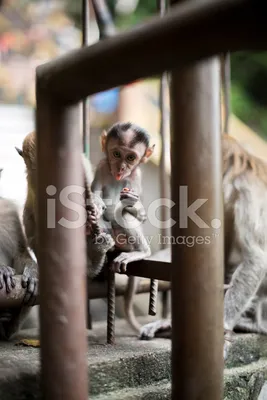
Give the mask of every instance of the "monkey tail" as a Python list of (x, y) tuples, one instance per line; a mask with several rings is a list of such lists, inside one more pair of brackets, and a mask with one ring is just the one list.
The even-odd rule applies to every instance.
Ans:
[(128, 282), (126, 290), (124, 297), (124, 306), (125, 316), (127, 321), (134, 331), (138, 334), (140, 333), (141, 326), (138, 322), (136, 318), (134, 313), (133, 306), (134, 296), (137, 290), (139, 282), (139, 278), (138, 278), (134, 276), (129, 276)]

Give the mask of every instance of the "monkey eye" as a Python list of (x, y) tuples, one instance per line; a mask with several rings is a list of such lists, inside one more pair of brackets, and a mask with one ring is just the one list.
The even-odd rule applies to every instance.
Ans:
[(120, 152), (118, 151), (114, 151), (113, 154), (114, 157), (116, 158), (120, 158)]
[(137, 157), (133, 154), (131, 154), (127, 156), (127, 161), (133, 162), (136, 158)]

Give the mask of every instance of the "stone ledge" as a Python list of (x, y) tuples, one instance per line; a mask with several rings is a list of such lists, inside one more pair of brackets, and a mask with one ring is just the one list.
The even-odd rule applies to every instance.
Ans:
[[(170, 382), (171, 372), (170, 358), (171, 344), (170, 340), (158, 339), (150, 341), (139, 341), (130, 331), (124, 320), (116, 321), (116, 345), (112, 346), (106, 344), (106, 322), (94, 323), (94, 331), (88, 331), (89, 341), (88, 363), (90, 374), (90, 395), (97, 400), (105, 400), (105, 395), (115, 399), (160, 399), (170, 398), (169, 385), (165, 382)], [(267, 379), (267, 345), (266, 338), (256, 335), (245, 334), (237, 336), (227, 363), (224, 376), (225, 386), (225, 400), (257, 400), (258, 393)], [(39, 388), (39, 349), (27, 347), (16, 347), (14, 341), (10, 343), (0, 343), (1, 358), (0, 363), (0, 400), (19, 400), (23, 399), (34, 400), (41, 399)], [(28, 331), (21, 331), (16, 340), (22, 337), (35, 338), (38, 334), (35, 329)], [(144, 323), (148, 318), (140, 318), (140, 322)]]

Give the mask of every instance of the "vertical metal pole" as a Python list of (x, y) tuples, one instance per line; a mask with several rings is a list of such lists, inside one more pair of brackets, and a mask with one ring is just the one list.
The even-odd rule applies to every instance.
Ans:
[[(116, 34), (116, 28), (112, 19), (112, 16), (105, 0), (92, 0), (92, 4), (95, 14), (96, 20), (98, 25), (100, 36), (100, 40), (104, 40)], [(108, 283), (107, 296), (107, 344), (114, 344), (115, 340), (115, 302), (116, 298), (115, 281), (115, 273), (111, 270), (109, 270), (108, 275)]]
[[(65, 107), (56, 99), (45, 98), (38, 88), (38, 75), (37, 78), (37, 176), (38, 188), (37, 197), (38, 259), (40, 271), (40, 312), (42, 387), (45, 400), (88, 400), (88, 382), (86, 320), (86, 247), (83, 221), (79, 221), (79, 225), (72, 230), (68, 225), (68, 221), (77, 221), (77, 211), (66, 206), (67, 196), (76, 190), (69, 185), (74, 185), (78, 188), (84, 188), (81, 158), (82, 147), (79, 131), (80, 110), (78, 105)], [(84, 214), (83, 199), (81, 194), (79, 217)]]
[(224, 114), (224, 115), (223, 133), (229, 133), (229, 123), (230, 115), (231, 109), (230, 111), (231, 95), (231, 72), (230, 57), (230, 53), (226, 53), (221, 56), (221, 78), (223, 94)]
[[(161, 144), (162, 146), (160, 164), (160, 186), (161, 198), (166, 198), (167, 196), (166, 164), (166, 103), (165, 99), (166, 99), (167, 80), (166, 73), (163, 73), (160, 79), (160, 90), (159, 94), (160, 110), (160, 118), (161, 122), (160, 127)], [(151, 279), (150, 289), (149, 304), (149, 315), (156, 315), (157, 303), (158, 284), (158, 280), (154, 279)], [(164, 16), (166, 8), (165, 0), (158, 0), (158, 9), (160, 12), (160, 17)], [(163, 306), (162, 314), (165, 315), (167, 311), (167, 292), (163, 292), (162, 296), (162, 300)], [(164, 221), (166, 220), (166, 208), (163, 207), (161, 210), (161, 220)], [(166, 236), (166, 230), (162, 230), (163, 235)], [(161, 248), (165, 248), (164, 244), (161, 244)]]
[[(89, 99), (84, 99), (82, 103), (83, 127), (83, 150), (87, 157), (89, 157), (90, 149), (90, 131), (89, 114), (90, 110)], [(82, 46), (88, 46), (88, 39), (90, 24), (89, 0), (82, 0)]]
[[(89, 100), (88, 98), (83, 100), (82, 105), (82, 122), (83, 144), (83, 151), (89, 158), (90, 150), (90, 126), (89, 115), (90, 109)], [(88, 46), (88, 39), (90, 24), (90, 15), (89, 0), (82, 0), (82, 46)], [(90, 300), (88, 295), (87, 297), (87, 328), (92, 329), (91, 305)], [(88, 283), (87, 286), (88, 288)]]
[[(176, 203), (172, 210), (172, 218), (177, 222), (172, 228), (172, 236), (177, 241), (172, 246), (172, 275), (171, 279), (172, 311), (172, 400), (221, 400), (223, 396), (223, 275), (224, 268), (222, 178), (220, 120), (220, 71), (218, 59), (212, 59), (184, 69), (171, 72), (171, 180), (172, 200)], [(221, 224), (221, 229), (215, 229)]]
[[(167, 198), (168, 192), (167, 161), (169, 154), (167, 154), (167, 148), (166, 144), (167, 138), (167, 130), (169, 123), (168, 111), (166, 101), (168, 85), (168, 76), (166, 72), (164, 72), (161, 77), (160, 82), (159, 100), (160, 106), (160, 132), (162, 148), (161, 149), (160, 166), (159, 170), (160, 176), (160, 188), (161, 198)], [(168, 299), (169, 291), (163, 291), (162, 294), (162, 317), (163, 319), (167, 318), (168, 308)], [(166, 12), (166, 0), (158, 0), (158, 7), (160, 12), (160, 16), (163, 17)], [(161, 211), (161, 220), (166, 222), (167, 218), (167, 208), (162, 206)], [(162, 232), (162, 236), (167, 236), (168, 230), (163, 227)], [(161, 248), (163, 249), (167, 247), (166, 241), (161, 241)]]

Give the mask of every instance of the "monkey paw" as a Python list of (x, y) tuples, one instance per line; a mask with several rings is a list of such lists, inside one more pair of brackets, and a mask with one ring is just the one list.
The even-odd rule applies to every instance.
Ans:
[(24, 298), (23, 303), (28, 306), (32, 306), (35, 305), (38, 292), (38, 271), (36, 268), (32, 267), (28, 267), (26, 266), (23, 273), (22, 278), (22, 287), (27, 289)]
[(127, 265), (130, 260), (129, 259), (129, 253), (121, 253), (119, 256), (114, 259), (111, 265), (112, 272), (123, 273), (125, 274), (127, 269)]
[(145, 325), (141, 327), (140, 332), (139, 339), (142, 340), (149, 340), (157, 336), (157, 334), (163, 333), (162, 334), (163, 337), (165, 333), (169, 333), (171, 330), (171, 326), (170, 321), (157, 320), (159, 321), (154, 321)]
[(13, 277), (15, 274), (15, 270), (12, 268), (8, 266), (1, 266), (0, 269), (0, 290), (2, 290), (5, 286), (7, 294), (8, 292), (9, 294), (14, 287), (15, 289), (15, 281), (13, 278)]
[(108, 251), (115, 246), (115, 242), (110, 234), (108, 234), (104, 232), (102, 232), (93, 239), (93, 245), (94, 245), (96, 250), (99, 249), (99, 251), (107, 253), (106, 252)]
[(135, 189), (124, 188), (120, 193), (120, 201), (124, 201), (126, 205), (133, 206), (139, 199), (139, 195), (133, 190)]

